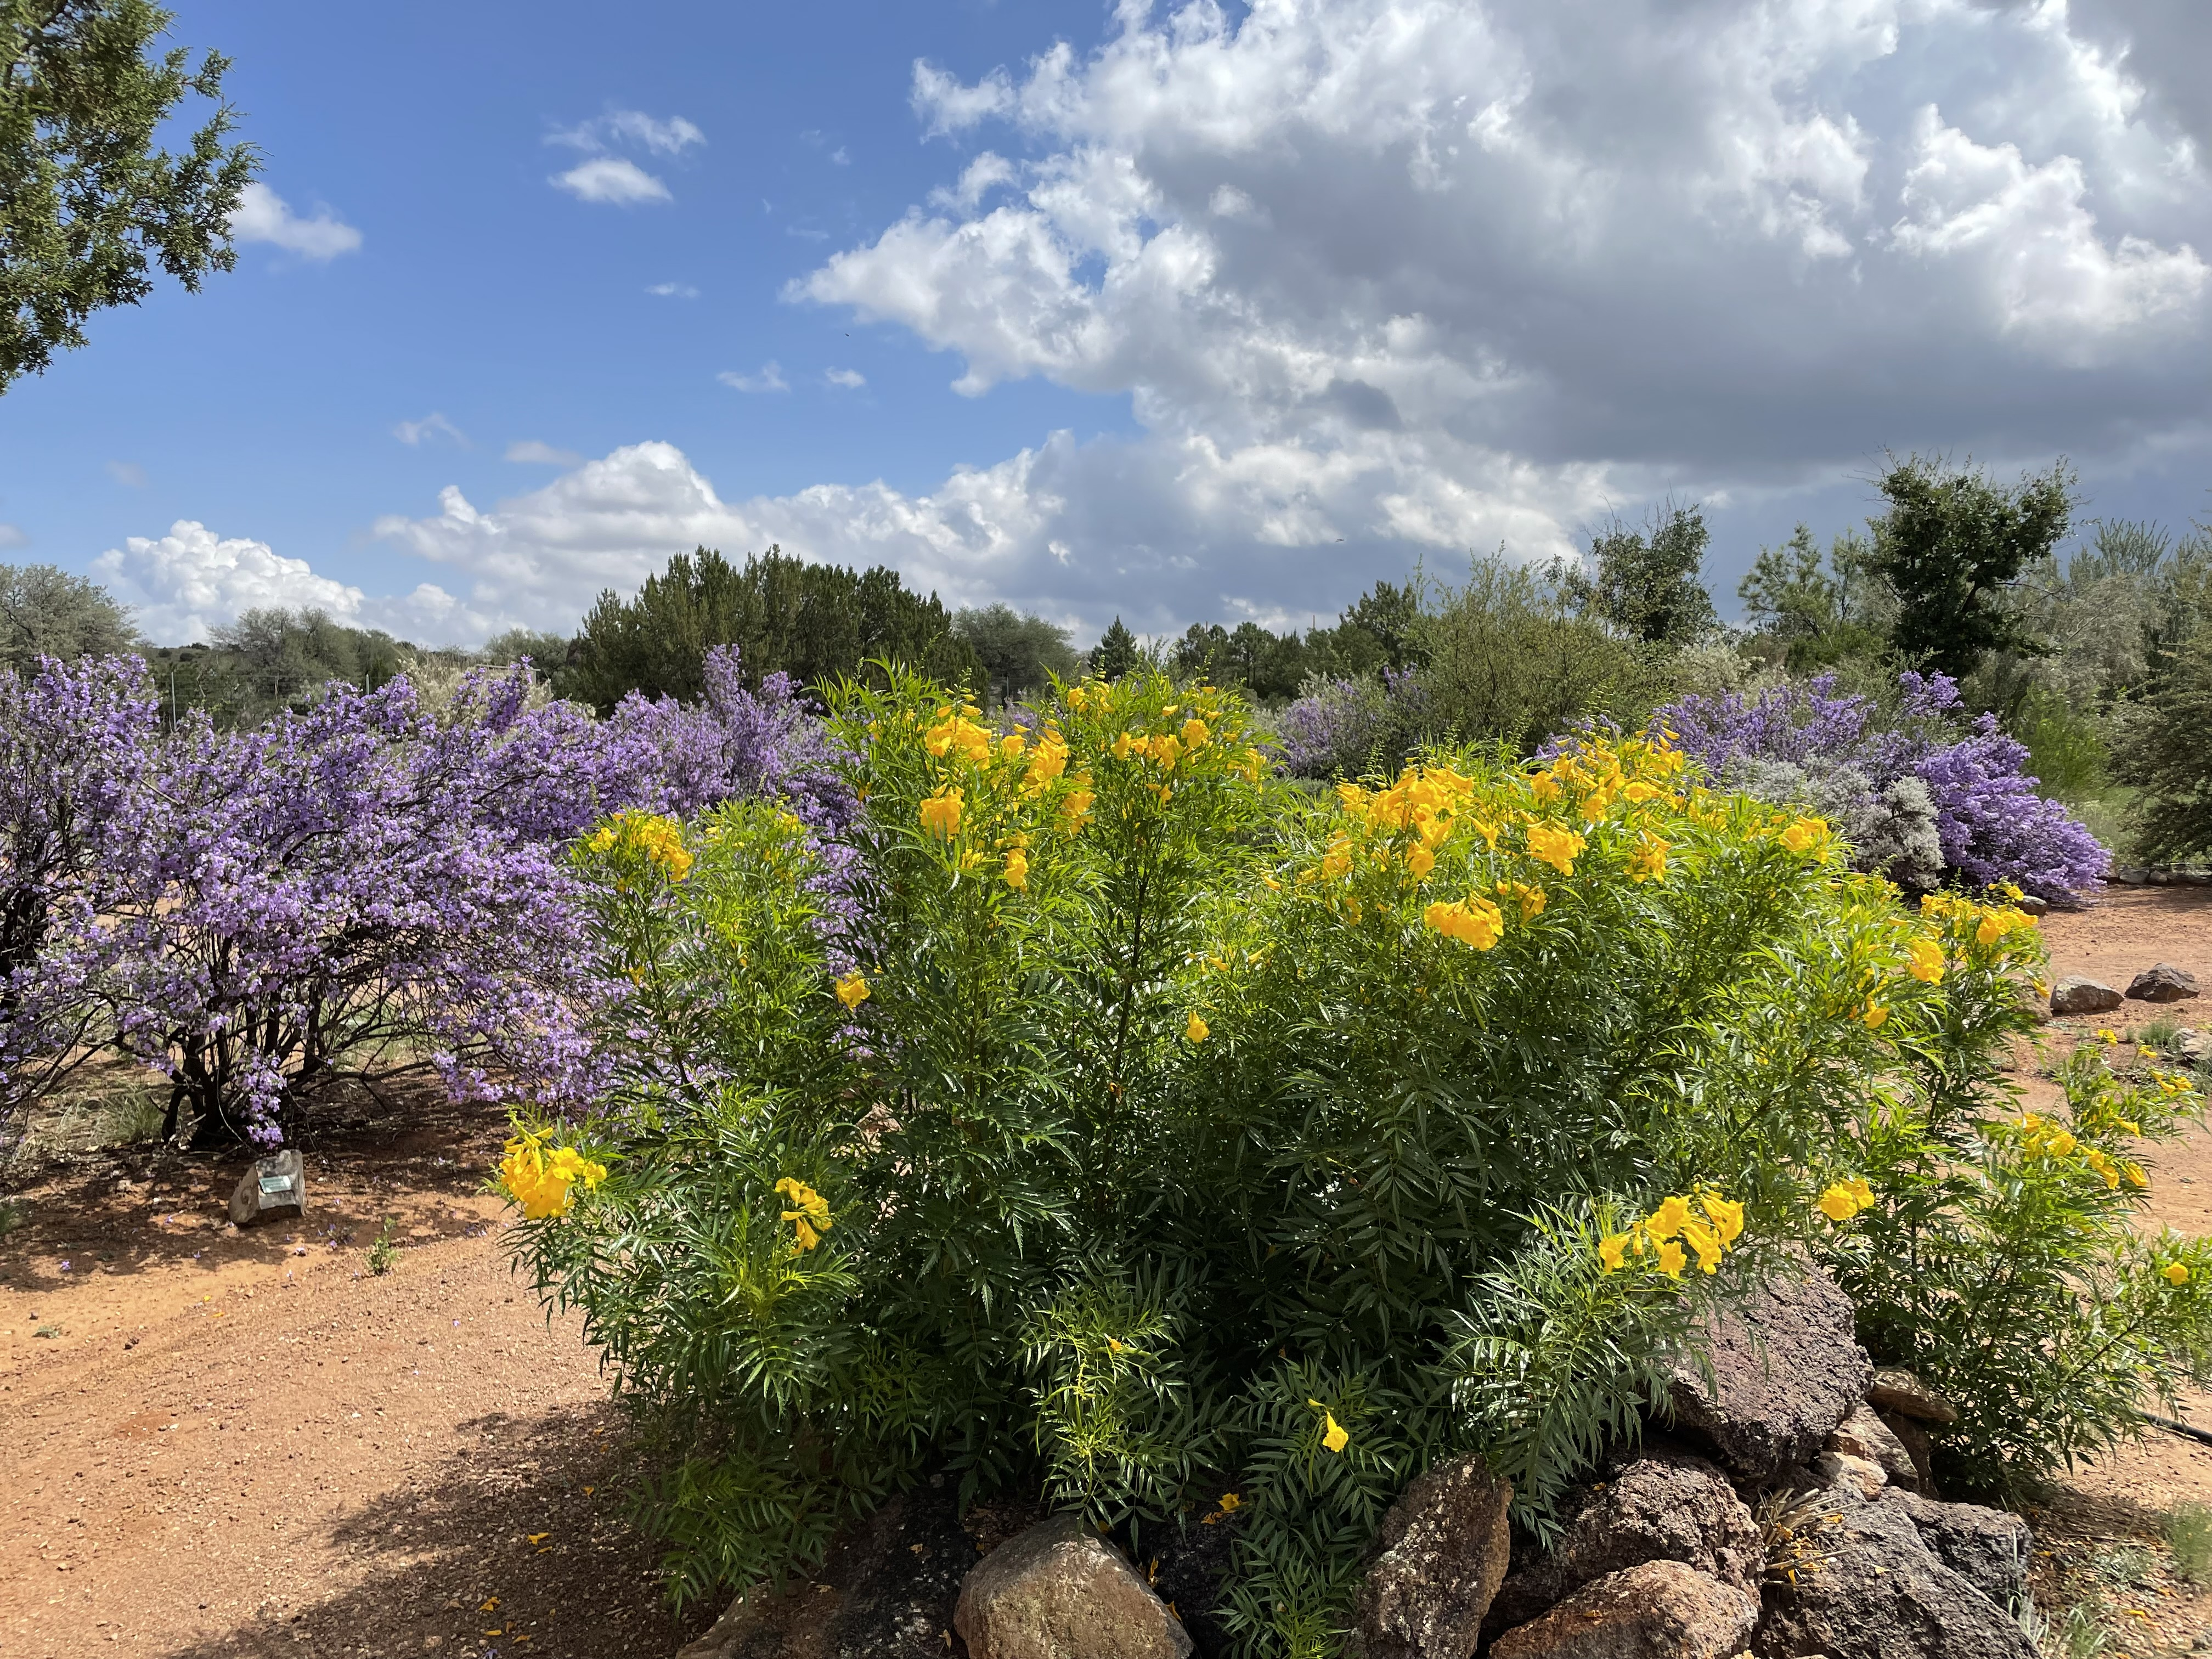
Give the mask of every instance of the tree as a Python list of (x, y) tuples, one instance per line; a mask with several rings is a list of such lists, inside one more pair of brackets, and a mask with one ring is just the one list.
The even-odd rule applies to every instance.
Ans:
[(27, 674), (34, 672), (42, 656), (68, 663), (87, 657), (103, 658), (128, 654), (138, 641), (127, 611), (96, 583), (46, 564), (24, 567), (0, 566), (0, 666)]
[(1901, 657), (1915, 665), (1956, 678), (1970, 673), (1992, 650), (2010, 649), (2033, 654), (2040, 647), (2007, 593), (2031, 563), (2046, 558), (2067, 534), (2078, 499), (2075, 475), (2063, 457), (2041, 474), (2027, 474), (2011, 488), (1997, 484), (1981, 469), (1916, 455), (1892, 462), (1877, 483), (1889, 509), (1871, 524), (1875, 541), (1870, 568), (1895, 592), (1899, 608), (1892, 642)]
[(2141, 848), (2149, 857), (2178, 860), (2212, 854), (2212, 632), (2205, 632), (2172, 653), (2157, 690), (2142, 703), (2127, 709), (2113, 752), (2115, 777), (2140, 791)]
[(1094, 672), (1107, 681), (1118, 680), (1134, 668), (1141, 659), (1140, 648), (1135, 637), (1117, 616), (1091, 654), (1091, 665)]
[(1710, 534), (1698, 507), (1681, 507), (1669, 504), (1655, 510), (1644, 531), (1632, 530), (1618, 520), (1593, 537), (1586, 568), (1564, 572), (1563, 588), (1570, 602), (1583, 612), (1611, 624), (1638, 641), (1670, 645), (1688, 645), (1709, 635), (1717, 625), (1714, 607), (1699, 574)]
[(979, 609), (963, 608), (952, 617), (952, 631), (972, 648), (987, 677), (988, 695), (1002, 705), (1042, 690), (1053, 677), (1073, 678), (1081, 665), (1069, 641), (1068, 630), (1037, 616), (1019, 613), (1001, 602)]
[[(0, 392), (23, 374), (44, 372), (55, 350), (84, 345), (83, 322), (97, 309), (140, 301), (150, 290), (149, 260), (192, 291), (206, 272), (234, 264), (228, 221), (258, 165), (251, 144), (226, 143), (235, 113), (220, 97), (228, 60), (210, 52), (193, 72), (181, 47), (156, 57), (148, 50), (173, 15), (146, 0), (0, 0)], [(152, 148), (156, 130), (173, 116), (187, 94), (217, 102), (181, 157)]]
[(1789, 670), (1796, 673), (1829, 665), (1849, 655), (1878, 656), (1887, 647), (1888, 629), (1894, 620), (1894, 601), (1869, 568), (1872, 547), (1864, 537), (1848, 532), (1837, 535), (1825, 555), (1802, 522), (1781, 548), (1763, 548), (1737, 590), (1754, 632), (1780, 647)]
[(714, 550), (677, 556), (629, 599), (605, 591), (586, 617), (571, 650), (568, 693), (608, 713), (631, 690), (693, 702), (706, 691), (706, 654), (716, 645), (738, 645), (749, 684), (772, 672), (787, 673), (817, 691), (841, 677), (860, 675), (869, 661), (891, 660), (914, 666), (948, 684), (976, 684), (981, 671), (971, 647), (951, 630), (951, 617), (933, 592), (925, 598), (904, 588), (897, 572), (883, 566), (860, 572), (806, 562), (773, 547), (737, 568)]

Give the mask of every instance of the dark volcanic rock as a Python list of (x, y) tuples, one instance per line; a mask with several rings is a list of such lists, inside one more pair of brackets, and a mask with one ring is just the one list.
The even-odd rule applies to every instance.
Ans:
[(2158, 1003), (2167, 1003), (2197, 997), (2199, 994), (2198, 983), (2192, 973), (2172, 964), (2160, 963), (2136, 975), (2129, 986), (2125, 994), (2128, 998)]
[(2070, 975), (2061, 979), (2051, 988), (2051, 1007), (2053, 1015), (2065, 1016), (2106, 1012), (2120, 1006), (2123, 1000), (2121, 993), (2111, 987), (2083, 975)]
[(1348, 1653), (1354, 1659), (1464, 1659), (1473, 1652), (1482, 1622), (1507, 1569), (1510, 1546), (1507, 1512), (1513, 1488), (1472, 1456), (1435, 1466), (1409, 1484), (1384, 1517), (1372, 1560), (1358, 1592)]
[(1538, 1619), (1504, 1633), (1490, 1650), (1492, 1659), (1735, 1659), (1758, 1620), (1758, 1605), (1742, 1591), (1676, 1561), (1650, 1561), (1597, 1579)]
[(1886, 1492), (1878, 1502), (1840, 1502), (1800, 1533), (1802, 1547), (1784, 1580), (1766, 1586), (1765, 1614), (1751, 1646), (1759, 1659), (1797, 1659), (1818, 1654), (1830, 1659), (2035, 1659), (2035, 1648), (2008, 1610), (1943, 1561), (1923, 1538), (1906, 1506), (1907, 1496)]
[(1586, 1490), (1582, 1510), (1567, 1526), (1555, 1552), (1526, 1561), (1506, 1580), (1491, 1609), (1485, 1632), (1492, 1637), (1534, 1619), (1587, 1583), (1646, 1561), (1679, 1561), (1755, 1597), (1761, 1565), (1760, 1537), (1751, 1513), (1719, 1469), (1702, 1456), (1663, 1442), (1655, 1442), (1639, 1456), (1619, 1468), (1611, 1479)]
[(1900, 1508), (1911, 1520), (1923, 1541), (1944, 1565), (1975, 1585), (2001, 1607), (2008, 1607), (2028, 1594), (2027, 1572), (2034, 1538), (2027, 1522), (2017, 1515), (1972, 1504), (1941, 1503), (1910, 1492), (1892, 1492), (1882, 1501)]
[(1711, 1446), (1730, 1474), (1743, 1481), (1765, 1481), (1785, 1468), (1804, 1465), (1821, 1450), (1828, 1437), (1859, 1402), (1872, 1369), (1856, 1340), (1853, 1306), (1831, 1278), (1802, 1257), (1755, 1287), (1742, 1299), (1717, 1311), (1692, 1339), (1710, 1362), (1711, 1376), (1687, 1356), (1676, 1364), (1669, 1395), (1676, 1425), (1686, 1437)]
[(956, 1505), (949, 1494), (918, 1491), (894, 1498), (865, 1521), (840, 1536), (822, 1567), (809, 1581), (791, 1585), (780, 1594), (760, 1590), (738, 1599), (706, 1634), (681, 1650), (681, 1659), (945, 1659), (955, 1604), (963, 1581), (976, 1561), (975, 1547), (961, 1526)]

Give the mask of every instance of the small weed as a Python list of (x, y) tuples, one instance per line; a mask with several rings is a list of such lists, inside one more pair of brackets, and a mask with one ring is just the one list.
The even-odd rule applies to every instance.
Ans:
[(64, 1328), (57, 1324), (46, 1324), (38, 1327), (33, 1333), (34, 1337), (41, 1339), (58, 1339), (64, 1334)]
[(2176, 1506), (2166, 1516), (2165, 1534), (2179, 1571), (2193, 1583), (2203, 1584), (2212, 1580), (2212, 1509), (2200, 1503), (2185, 1503)]
[(2179, 1021), (2171, 1016), (2160, 1016), (2153, 1018), (2135, 1033), (2138, 1046), (2157, 1049), (2162, 1052), (2170, 1051), (2181, 1028)]
[(381, 1277), (388, 1273), (396, 1261), (398, 1246), (392, 1237), (392, 1218), (387, 1217), (368, 1252), (367, 1264), (371, 1273)]
[(0, 1200), (0, 1239), (4, 1239), (28, 1219), (27, 1206), (21, 1200)]
[(2044, 1651), (2054, 1659), (2096, 1659), (2108, 1651), (2112, 1638), (2100, 1610), (2086, 1602), (2075, 1604), (2057, 1624), (2045, 1626)]
[(2117, 1588), (2140, 1584), (2152, 1568), (2153, 1558), (2150, 1550), (2136, 1545), (2117, 1545), (2098, 1552), (2087, 1563), (2087, 1571), (2103, 1583)]

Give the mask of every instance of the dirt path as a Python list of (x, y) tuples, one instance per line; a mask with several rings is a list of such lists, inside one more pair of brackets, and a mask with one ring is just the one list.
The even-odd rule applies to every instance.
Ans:
[[(478, 1190), (501, 1133), (496, 1118), (424, 1103), (398, 1125), (365, 1121), (311, 1152), (309, 1224), (234, 1233), (222, 1217), (243, 1159), (154, 1161), (138, 1152), (80, 1158), (25, 1193), (28, 1220), (0, 1242), (0, 1425), (9, 1455), (0, 1518), (0, 1653), (21, 1659), (112, 1653), (183, 1656), (667, 1656), (712, 1619), (709, 1608), (679, 1626), (661, 1607), (650, 1550), (622, 1519), (623, 1428), (573, 1321), (546, 1322), (528, 1289), (508, 1275), (496, 1203)], [(2172, 1577), (2154, 1544), (2161, 1512), (2179, 1501), (2212, 1502), (2212, 1449), (2162, 1434), (2081, 1473), (2039, 1512), (2045, 1585), (2100, 1593), (2128, 1630), (2181, 1644), (2212, 1623), (2212, 1603)], [(2118, 986), (2156, 959), (2176, 962), (2212, 985), (2212, 891), (2118, 890), (2094, 911), (2046, 921), (2056, 973), (2085, 972)], [(2212, 1135), (2198, 1134), (2166, 1158), (2154, 1188), (2153, 1224), (2212, 1231)], [(2143, 1025), (2154, 1012), (2132, 1003), (2125, 1013), (2048, 1027), (2056, 1041)], [(387, 1214), (404, 1248), (387, 1277), (367, 1273), (368, 1245)], [(2170, 1011), (2212, 1024), (2212, 997)]]
[[(475, 1191), (497, 1143), (496, 1122), (447, 1111), (398, 1138), (368, 1127), (310, 1156), (310, 1225), (230, 1231), (222, 1212), (240, 1160), (166, 1166), (148, 1182), (143, 1160), (100, 1161), (33, 1190), (31, 1220), (0, 1247), (0, 1413), (10, 1455), (0, 1524), (0, 1652), (26, 1659), (122, 1650), (162, 1655), (669, 1655), (704, 1619), (680, 1629), (660, 1606), (651, 1553), (621, 1519), (622, 1425), (573, 1321), (546, 1322), (532, 1293), (507, 1273), (495, 1201)], [(404, 1247), (386, 1277), (366, 1272), (366, 1249), (386, 1214)]]

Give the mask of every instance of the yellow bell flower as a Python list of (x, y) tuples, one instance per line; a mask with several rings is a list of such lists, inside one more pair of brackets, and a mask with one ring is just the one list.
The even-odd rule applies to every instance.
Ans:
[(1189, 1015), (1185, 1033), (1188, 1041), (1194, 1044), (1204, 1042), (1209, 1035), (1209, 1028), (1205, 1020), (1194, 1012)]
[(1908, 973), (1914, 978), (1930, 984), (1940, 982), (1944, 970), (1943, 951), (1941, 945), (1931, 939), (1920, 938), (1911, 940), (1906, 948)]
[(836, 981), (836, 992), (838, 1000), (848, 1012), (870, 997), (871, 989), (864, 976), (856, 969)]
[(2163, 1275), (2170, 1283), (2177, 1286), (2187, 1283), (2191, 1276), (2191, 1271), (2185, 1264), (2176, 1261), (2168, 1264), (2163, 1270)]

